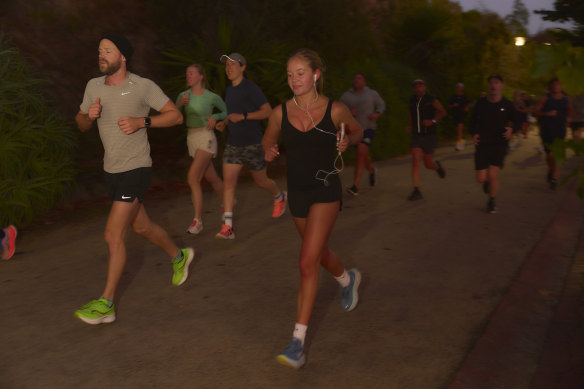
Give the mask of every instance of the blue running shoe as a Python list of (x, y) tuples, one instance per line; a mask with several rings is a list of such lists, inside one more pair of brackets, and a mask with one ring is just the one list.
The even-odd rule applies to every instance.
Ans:
[(351, 280), (348, 286), (344, 287), (341, 287), (341, 304), (342, 308), (346, 311), (350, 311), (354, 309), (358, 302), (358, 288), (360, 284), (361, 280), (361, 273), (356, 269), (350, 269), (349, 274)]
[(286, 348), (276, 357), (276, 361), (281, 364), (297, 369), (298, 369), (304, 365), (306, 360), (302, 345), (300, 339), (292, 338), (292, 339)]

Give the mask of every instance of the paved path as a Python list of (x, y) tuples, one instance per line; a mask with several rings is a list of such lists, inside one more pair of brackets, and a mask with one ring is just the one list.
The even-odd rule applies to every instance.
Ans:
[[(573, 300), (580, 270), (570, 270), (577, 251), (584, 208), (569, 184), (550, 192), (546, 185), (544, 157), (536, 152), (537, 138), (533, 137), (508, 156), (496, 215), (485, 214), (486, 198), (474, 177), (472, 147), (457, 153), (449, 145), (436, 151), (448, 173), (444, 181), (431, 171), (422, 171), (423, 200), (412, 203), (405, 200), (411, 189), (409, 156), (378, 163), (378, 185), (373, 189), (364, 184), (358, 198), (345, 194), (344, 207), (329, 242), (347, 267), (358, 267), (363, 273), (360, 305), (350, 313), (341, 311), (337, 283), (324, 271), (307, 341), (307, 365), (298, 372), (274, 363), (274, 357), (287, 343), (293, 328), (298, 276), (297, 261), (300, 241), (289, 215), (272, 221), (270, 196), (246, 182), (237, 191), (234, 241), (216, 241), (213, 236), (220, 228), (219, 200), (207, 192), (205, 231), (195, 238), (184, 233), (193, 211), (185, 192), (166, 199), (145, 200), (151, 217), (165, 228), (181, 244), (194, 246), (197, 252), (190, 279), (180, 288), (170, 286), (171, 266), (162, 251), (131, 232), (127, 240), (129, 261), (116, 298), (117, 322), (107, 325), (89, 326), (73, 318), (73, 310), (102, 291), (108, 254), (102, 235), (107, 214), (104, 206), (54, 224), (22, 231), (14, 260), (0, 263), (0, 294), (3, 315), (0, 321), (0, 388), (181, 388), (441, 388), (445, 387), (490, 388), (527, 388), (546, 373), (538, 361), (551, 347), (544, 344), (567, 275)], [(346, 187), (354, 170), (350, 167), (341, 174)], [(500, 331), (509, 323), (514, 323), (509, 332)], [(480, 368), (485, 360), (494, 370)]]

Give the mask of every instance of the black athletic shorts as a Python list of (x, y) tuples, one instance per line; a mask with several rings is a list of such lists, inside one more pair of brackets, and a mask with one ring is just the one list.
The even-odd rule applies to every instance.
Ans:
[(436, 134), (429, 134), (427, 135), (414, 135), (411, 137), (410, 146), (412, 148), (421, 148), (424, 154), (433, 154), (436, 147), (438, 139)]
[(375, 135), (375, 130), (373, 129), (365, 129), (363, 133), (363, 137), (360, 143), (362, 143), (368, 146), (371, 146), (372, 141)]
[(295, 190), (289, 188), (288, 195), (288, 202), (290, 211), (293, 216), (299, 218), (307, 218), (311, 206), (316, 203), (328, 203), (338, 201), (340, 201), (339, 210), (342, 210), (342, 189), (339, 179), (330, 183), (330, 186), (315, 187)]
[(454, 115), (453, 118), (453, 122), (455, 125), (460, 124), (464, 124), (465, 122), (465, 114), (461, 115)]
[(106, 185), (110, 197), (112, 201), (133, 202), (137, 197), (141, 204), (151, 183), (151, 179), (152, 167), (143, 167), (120, 173), (112, 173), (104, 172)]
[(482, 145), (476, 146), (475, 157), (475, 170), (482, 170), (486, 169), (490, 166), (497, 166), (503, 168), (504, 163), (504, 159), (507, 153), (508, 146), (505, 142), (504, 144), (486, 145)]

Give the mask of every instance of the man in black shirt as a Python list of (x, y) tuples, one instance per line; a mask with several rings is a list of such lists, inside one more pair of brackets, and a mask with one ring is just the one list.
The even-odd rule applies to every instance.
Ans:
[(433, 153), (437, 143), (436, 122), (446, 116), (446, 112), (440, 102), (432, 96), (426, 93), (426, 85), (423, 79), (417, 79), (413, 81), (413, 88), (414, 94), (410, 99), (408, 120), (406, 130), (407, 133), (411, 133), (411, 140), (410, 144), (412, 155), (412, 178), (414, 189), (408, 198), (411, 202), (423, 198), (419, 190), (420, 172), (420, 162), (423, 156), (425, 168), (435, 170), (441, 178), (445, 178), (445, 171), (442, 167), (439, 161), (433, 161)]
[(495, 198), (499, 189), (499, 173), (503, 166), (504, 159), (508, 148), (508, 142), (513, 132), (512, 123), (515, 110), (512, 102), (502, 96), (502, 90), (504, 86), (503, 79), (499, 74), (493, 74), (488, 77), (489, 91), (486, 97), (482, 97), (477, 101), (471, 116), (469, 131), (473, 137), (473, 141), (476, 147), (475, 158), (475, 165), (477, 181), (483, 184), (483, 191), (489, 195), (489, 200), (487, 206), (487, 213), (496, 213)]

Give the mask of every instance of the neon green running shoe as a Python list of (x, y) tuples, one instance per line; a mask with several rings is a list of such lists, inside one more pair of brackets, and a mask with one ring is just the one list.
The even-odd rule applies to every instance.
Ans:
[(172, 284), (176, 286), (180, 286), (185, 282), (188, 277), (188, 269), (190, 265), (194, 258), (194, 249), (190, 248), (181, 249), (184, 258), (180, 261), (172, 263), (173, 267), (173, 271)]
[(108, 307), (106, 299), (101, 298), (99, 299), (90, 301), (90, 302), (84, 305), (79, 309), (75, 311), (75, 316), (86, 323), (93, 325), (104, 323), (110, 323), (115, 321), (115, 312), (114, 305)]

